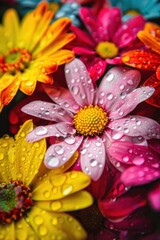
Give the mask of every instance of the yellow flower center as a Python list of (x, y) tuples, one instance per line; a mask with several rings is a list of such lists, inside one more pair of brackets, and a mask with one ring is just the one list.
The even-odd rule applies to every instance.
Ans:
[(124, 14), (127, 15), (136, 16), (140, 14), (138, 11), (134, 10), (129, 10)]
[(0, 70), (1, 74), (5, 74), (3, 73), (7, 72), (14, 74), (17, 71), (22, 71), (27, 67), (29, 63), (32, 58), (31, 54), (25, 49), (15, 48), (9, 51), (5, 54), (0, 56)]
[(33, 205), (31, 197), (32, 195), (31, 189), (27, 186), (24, 186), (22, 182), (20, 181), (12, 181), (11, 179), (11, 182), (7, 184), (0, 184), (0, 223), (11, 223), (12, 220), (18, 220), (22, 218), (22, 216), (26, 210), (27, 210)]
[(85, 136), (93, 136), (102, 134), (108, 122), (108, 117), (106, 111), (104, 111), (101, 107), (90, 105), (89, 106), (85, 106), (85, 107), (80, 109), (74, 116), (74, 118), (73, 123), (77, 132), (78, 133)]
[(114, 43), (106, 41), (107, 42), (103, 41), (105, 42), (99, 42), (97, 46), (96, 47), (96, 51), (98, 55), (102, 58), (112, 58), (117, 56), (118, 52), (118, 48)]

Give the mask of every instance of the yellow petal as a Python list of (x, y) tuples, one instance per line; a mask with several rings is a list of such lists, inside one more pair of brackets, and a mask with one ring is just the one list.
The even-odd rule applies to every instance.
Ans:
[(34, 240), (39, 240), (39, 239), (36, 235), (36, 234), (32, 228), (29, 223), (27, 223), (23, 217), (22, 219), (16, 222), (15, 226), (15, 230), (16, 240), (29, 240), (27, 239)]
[(35, 233), (38, 237), (38, 239), (48, 240), (53, 239), (57, 239), (57, 237), (58, 237), (63, 240), (68, 240), (71, 239), (67, 237), (69, 237), (63, 229), (62, 230), (59, 223), (58, 226), (55, 226), (52, 222), (52, 221), (54, 217), (53, 213), (48, 212), (40, 209), (35, 206), (28, 212), (28, 216), (26, 220), (27, 220), (28, 224), (30, 224)]
[(6, 11), (3, 17), (3, 22), (5, 29), (5, 35), (8, 41), (9, 47), (10, 48), (18, 47), (17, 46), (17, 40), (19, 33), (19, 20), (17, 12), (13, 9), (8, 9), (10, 10)]
[(53, 46), (53, 44), (52, 44), (56, 39), (59, 40), (61, 39), (61, 35), (65, 33), (69, 30), (71, 24), (71, 20), (68, 18), (61, 18), (52, 23), (48, 29), (48, 30), (45, 35), (42, 39), (39, 44), (35, 49), (33, 52), (33, 56), (35, 56), (39, 54), (45, 48), (46, 48), (51, 45)]
[(6, 53), (9, 48), (8, 43), (8, 41), (6, 37), (5, 36), (5, 29), (1, 24), (0, 26), (0, 37), (1, 35), (0, 40), (0, 54), (2, 54)]
[(65, 197), (65, 198), (53, 201), (38, 201), (36, 204), (39, 208), (50, 211), (63, 212), (73, 211), (85, 208), (91, 206), (93, 203), (93, 199), (91, 195), (88, 192), (84, 191), (80, 191)]
[(77, 171), (72, 171), (61, 174), (48, 176), (48, 178), (42, 179), (41, 182), (35, 183), (32, 196), (33, 200), (40, 201), (44, 200), (42, 201), (61, 199), (82, 189), (86, 187), (90, 184), (90, 177), (87, 175), (81, 172)]
[[(39, 4), (35, 10), (29, 13), (22, 19), (20, 32), (19, 37), (19, 41), (18, 46), (22, 48), (27, 48), (25, 49), (30, 50), (30, 47), (32, 44), (33, 41), (35, 45), (39, 39), (38, 37), (36, 40), (36, 35), (34, 35), (36, 31), (37, 27), (41, 21), (44, 15), (46, 14), (48, 6), (47, 2), (42, 2), (44, 3)], [(43, 32), (43, 29), (42, 30)]]
[(14, 139), (6, 135), (2, 138), (0, 138), (0, 170), (1, 168), (0, 175), (0, 183), (6, 183), (10, 182), (11, 177), (14, 181), (15, 177), (15, 170), (14, 166), (15, 156), (15, 146)]
[(41, 163), (42, 163), (46, 149), (46, 143), (45, 139), (32, 143), (27, 142), (26, 139), (27, 134), (32, 130), (33, 130), (33, 124), (31, 120), (29, 120), (24, 123), (16, 136), (16, 147), (15, 160), (16, 158), (15, 165), (15, 170), (17, 175), (17, 179), (22, 181), (27, 185), (29, 185), (37, 173)]
[(0, 224), (0, 239), (5, 240), (16, 240), (15, 231), (15, 225), (13, 222), (10, 224), (5, 224), (7, 225), (3, 224)]
[(17, 78), (16, 74), (15, 76), (13, 76), (9, 74), (7, 73), (3, 75), (0, 79), (0, 93), (2, 91), (11, 85)]
[(66, 45), (72, 41), (75, 37), (76, 36), (72, 33), (68, 33), (61, 35), (60, 38), (57, 39), (51, 44), (45, 48), (44, 48), (35, 55), (37, 57), (43, 55), (41, 54), (50, 55), (54, 53), (65, 46)]

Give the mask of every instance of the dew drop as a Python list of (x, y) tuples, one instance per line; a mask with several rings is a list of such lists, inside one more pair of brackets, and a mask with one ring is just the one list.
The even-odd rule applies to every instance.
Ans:
[(120, 85), (119, 87), (121, 91), (122, 90), (124, 89), (124, 85)]
[(4, 157), (4, 154), (2, 153), (0, 153), (0, 159), (1, 161)]
[(70, 71), (70, 69), (66, 69), (65, 72), (67, 75)]
[(137, 126), (141, 125), (142, 122), (139, 120), (137, 120), (136, 123), (136, 125), (139, 125)]
[(75, 95), (77, 95), (79, 91), (79, 87), (75, 86), (74, 85), (71, 89), (72, 93)]
[(90, 165), (93, 167), (97, 166), (97, 162), (96, 159), (91, 159), (90, 161)]
[(43, 194), (46, 199), (50, 197), (50, 191), (45, 191)]
[(59, 164), (59, 160), (56, 156), (52, 155), (52, 157), (51, 155), (47, 161), (47, 165), (50, 167), (57, 167)]
[(103, 104), (104, 101), (101, 97), (99, 100), (99, 104)]
[(106, 76), (106, 80), (110, 82), (111, 81), (114, 79), (114, 75), (115, 74), (111, 73)]
[(123, 157), (123, 161), (126, 162), (130, 161), (129, 160), (129, 158), (130, 157), (127, 156)]
[(128, 80), (127, 81), (127, 82), (129, 85), (133, 85), (133, 81), (134, 80), (130, 79)]
[(35, 129), (35, 134), (39, 136), (44, 135), (48, 132), (47, 128), (43, 127), (37, 127), (39, 128)]
[(63, 146), (59, 145), (57, 145), (57, 147), (56, 145), (54, 149), (57, 154), (63, 154), (64, 153), (64, 149)]
[(51, 208), (54, 212), (55, 211), (59, 210), (62, 206), (61, 202), (59, 201), (53, 201), (51, 204)]
[(34, 219), (35, 224), (37, 225), (41, 225), (44, 221), (42, 217), (40, 216), (35, 216)]
[(112, 93), (108, 93), (107, 96), (107, 97), (108, 100), (112, 100), (113, 98), (113, 94)]
[(127, 133), (125, 134), (129, 133), (129, 129), (128, 128), (124, 128), (124, 133)]
[(92, 155), (94, 154), (90, 153), (88, 155), (89, 158), (93, 156)]
[(132, 164), (138, 165), (142, 165), (144, 162), (144, 158), (140, 157), (135, 157), (132, 162), (134, 163)]
[(82, 97), (80, 98), (85, 99), (86, 97), (86, 96), (84, 93), (79, 95)]
[(68, 136), (70, 137), (67, 137), (63, 140), (68, 144), (74, 144), (75, 142), (75, 138), (72, 136)]
[(121, 92), (120, 94), (120, 98), (123, 99), (125, 98), (127, 94), (125, 92)]
[(62, 103), (64, 104), (64, 107), (68, 108), (69, 106), (70, 105), (66, 102)]
[(47, 235), (48, 231), (46, 227), (44, 226), (40, 226), (38, 230), (40, 235), (43, 236)]
[(86, 152), (87, 151), (86, 148), (81, 148), (81, 150), (80, 151), (83, 156)]
[(64, 185), (62, 188), (63, 195), (67, 195), (71, 193), (73, 189), (74, 188), (70, 185)]
[(101, 145), (101, 142), (97, 142), (94, 144), (98, 147), (102, 146)]

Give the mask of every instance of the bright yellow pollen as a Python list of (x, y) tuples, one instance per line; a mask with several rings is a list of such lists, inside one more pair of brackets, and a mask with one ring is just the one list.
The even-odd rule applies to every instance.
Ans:
[(85, 106), (85, 107), (80, 109), (74, 116), (73, 125), (74, 123), (75, 128), (79, 134), (86, 136), (93, 136), (102, 134), (108, 122), (108, 117), (106, 111), (104, 111), (101, 107), (90, 105), (89, 106)]
[(110, 42), (106, 42), (108, 41), (104, 42), (99, 42), (97, 46), (96, 47), (96, 51), (99, 56), (103, 58), (112, 58), (117, 56), (118, 52), (118, 48), (114, 43)]
[(136, 16), (140, 14), (138, 11), (134, 10), (129, 10), (124, 14), (127, 15)]

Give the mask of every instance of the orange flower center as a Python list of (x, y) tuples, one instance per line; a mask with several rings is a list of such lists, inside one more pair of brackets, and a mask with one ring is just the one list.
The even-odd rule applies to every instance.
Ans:
[(11, 179), (11, 182), (7, 184), (1, 184), (0, 187), (0, 222), (3, 223), (11, 223), (12, 220), (18, 220), (22, 218), (22, 216), (26, 210), (30, 209), (30, 208), (33, 204), (31, 197), (32, 195), (31, 189), (27, 186), (24, 186), (22, 182), (17, 180), (16, 181), (12, 181)]
[(3, 74), (7, 72), (12, 73), (10, 74), (15, 74), (16, 71), (23, 71), (28, 65), (32, 58), (32, 56), (29, 51), (25, 50), (27, 49), (13, 48), (15, 49), (10, 50), (5, 54), (0, 56), (0, 73)]
[(118, 52), (118, 48), (114, 43), (106, 41), (102, 42), (99, 42), (96, 47), (96, 51), (98, 55), (102, 58), (112, 58), (117, 56)]

